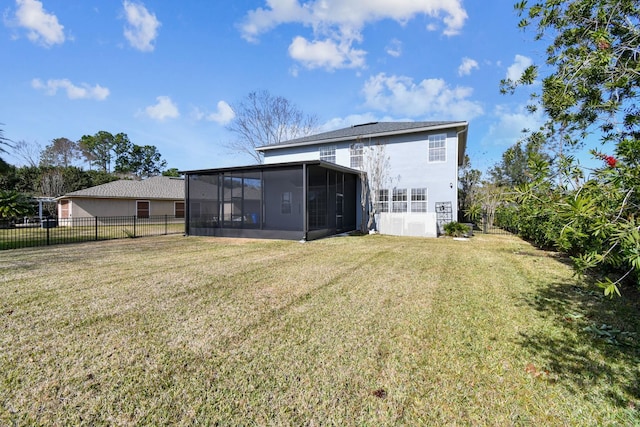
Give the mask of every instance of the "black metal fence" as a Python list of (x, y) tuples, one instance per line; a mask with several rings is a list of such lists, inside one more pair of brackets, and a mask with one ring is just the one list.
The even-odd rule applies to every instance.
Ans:
[(177, 218), (167, 215), (144, 218), (133, 216), (73, 218), (65, 219), (47, 218), (17, 223), (8, 221), (0, 222), (0, 250), (81, 242), (163, 235), (184, 233), (184, 218)]

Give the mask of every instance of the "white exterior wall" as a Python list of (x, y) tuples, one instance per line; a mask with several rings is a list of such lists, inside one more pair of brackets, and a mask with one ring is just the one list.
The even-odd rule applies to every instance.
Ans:
[[(387, 187), (389, 191), (389, 206), (392, 206), (393, 189), (407, 189), (408, 212), (397, 213), (389, 212), (380, 214), (378, 229), (382, 234), (424, 236), (433, 237), (437, 235), (435, 205), (439, 202), (451, 202), (452, 210), (451, 219), (455, 221), (458, 216), (457, 198), (458, 178), (458, 137), (455, 129), (440, 130), (367, 140), (362, 140), (366, 151), (368, 145), (373, 146), (377, 143), (385, 144), (385, 152), (389, 159), (389, 183)], [(320, 160), (320, 146), (336, 146), (336, 164), (351, 168), (349, 147), (352, 141), (327, 144), (284, 148), (265, 151), (265, 163), (270, 164), (297, 161)], [(429, 162), (429, 135), (439, 135), (446, 134), (446, 162)], [(427, 188), (427, 212), (411, 213), (411, 191), (415, 188)]]

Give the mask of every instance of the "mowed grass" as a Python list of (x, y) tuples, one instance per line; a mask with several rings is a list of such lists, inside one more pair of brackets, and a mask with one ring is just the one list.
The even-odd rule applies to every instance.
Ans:
[(640, 388), (639, 311), (632, 292), (617, 300), (604, 299), (588, 285), (578, 284), (564, 261), (511, 236), (477, 236), (468, 241), (370, 236), (330, 238), (303, 244), (296, 242), (164, 236), (0, 252), (0, 424), (7, 425), (626, 425), (640, 424)]

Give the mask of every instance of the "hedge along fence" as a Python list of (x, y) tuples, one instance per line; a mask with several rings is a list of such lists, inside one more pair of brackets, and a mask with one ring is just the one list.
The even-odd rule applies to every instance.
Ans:
[(104, 217), (89, 217), (58, 220), (54, 218), (46, 218), (38, 223), (30, 224), (11, 224), (7, 222), (0, 225), (0, 250), (81, 242), (175, 234), (184, 233), (184, 218), (176, 218), (166, 215), (143, 218), (132, 216)]

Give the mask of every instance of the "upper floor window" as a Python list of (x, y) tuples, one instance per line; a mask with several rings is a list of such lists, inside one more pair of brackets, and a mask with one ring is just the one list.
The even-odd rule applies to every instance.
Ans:
[(411, 212), (427, 212), (427, 188), (412, 188), (411, 191)]
[(356, 169), (361, 169), (363, 165), (363, 150), (364, 146), (363, 143), (354, 143), (350, 145), (350, 167)]
[(407, 212), (407, 189), (393, 189), (392, 200), (392, 212)]
[(446, 161), (446, 134), (438, 134), (436, 135), (431, 135), (428, 137), (429, 149), (428, 157), (430, 162), (442, 162)]
[(320, 160), (333, 163), (336, 163), (336, 146), (324, 146), (320, 147)]

